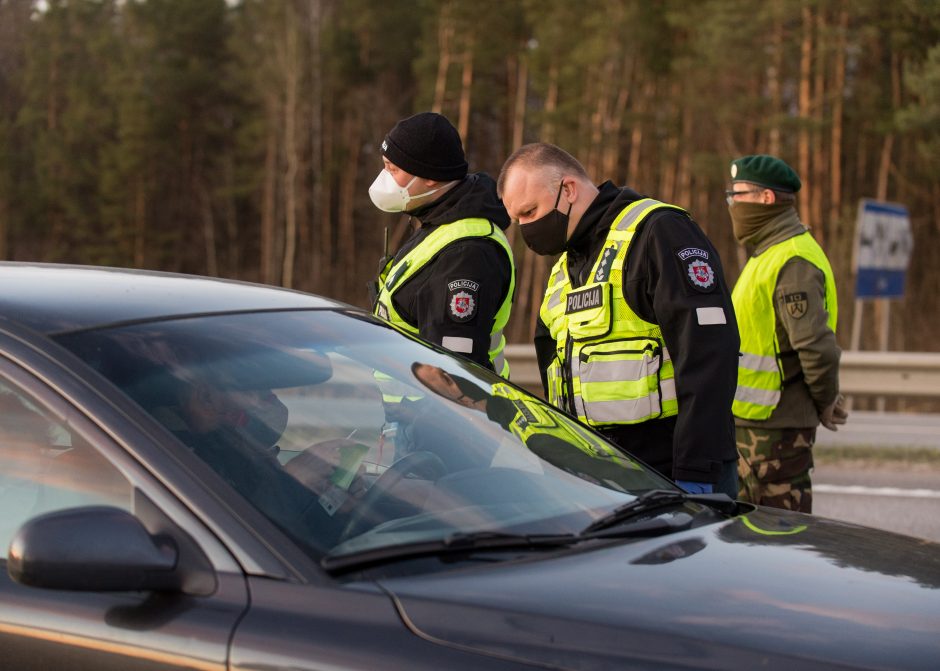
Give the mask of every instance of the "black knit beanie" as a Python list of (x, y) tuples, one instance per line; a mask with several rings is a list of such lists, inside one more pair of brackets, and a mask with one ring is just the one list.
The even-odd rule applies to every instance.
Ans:
[(387, 159), (406, 172), (421, 178), (439, 181), (448, 181), (461, 179), (467, 175), (468, 167), (458, 132), (445, 116), (430, 112), (423, 112), (399, 121), (388, 134), (382, 144), (382, 153)]

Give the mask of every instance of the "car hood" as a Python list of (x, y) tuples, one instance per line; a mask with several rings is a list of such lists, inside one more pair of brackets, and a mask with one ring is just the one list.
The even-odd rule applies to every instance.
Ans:
[(385, 580), (382, 585), (395, 597), (405, 622), (419, 635), (442, 644), (503, 658), (567, 669), (624, 668), (806, 668), (937, 669), (940, 665), (940, 544), (817, 517), (761, 508), (743, 516), (665, 537), (620, 542), (594, 549), (491, 564), (426, 576)]

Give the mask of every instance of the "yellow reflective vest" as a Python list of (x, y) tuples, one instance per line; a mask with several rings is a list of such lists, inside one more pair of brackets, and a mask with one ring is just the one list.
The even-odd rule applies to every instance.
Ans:
[(769, 418), (779, 402), (783, 386), (784, 376), (780, 358), (780, 347), (777, 335), (774, 301), (778, 275), (785, 264), (794, 257), (803, 258), (818, 268), (825, 275), (825, 307), (828, 313), (827, 324), (835, 333), (837, 321), (837, 296), (832, 270), (826, 255), (810, 233), (806, 231), (774, 245), (759, 255), (749, 259), (731, 294), (741, 337), (741, 353), (738, 372), (738, 380), (732, 412), (736, 417), (752, 420), (763, 420)]
[(406, 321), (396, 310), (393, 299), (396, 291), (437, 256), (446, 246), (461, 239), (476, 238), (489, 238), (499, 244), (506, 253), (512, 267), (509, 290), (494, 319), (490, 334), (488, 354), (495, 371), (505, 378), (509, 378), (509, 365), (504, 356), (505, 338), (502, 332), (509, 318), (514, 293), (515, 273), (512, 251), (503, 231), (485, 218), (468, 218), (440, 226), (412, 250), (396, 262), (390, 261), (379, 277), (379, 292), (373, 313), (414, 335), (419, 335), (418, 327)]
[(575, 290), (567, 271), (567, 252), (562, 255), (552, 270), (539, 315), (556, 341), (556, 355), (547, 370), (548, 397), (551, 403), (567, 411), (592, 426), (637, 424), (654, 418), (674, 416), (678, 411), (673, 365), (658, 325), (643, 320), (630, 308), (623, 296), (623, 271), (630, 244), (639, 224), (653, 212), (666, 208), (683, 211), (678, 207), (650, 199), (641, 199), (630, 204), (620, 212), (612, 224), (603, 248), (591, 270), (591, 280)]

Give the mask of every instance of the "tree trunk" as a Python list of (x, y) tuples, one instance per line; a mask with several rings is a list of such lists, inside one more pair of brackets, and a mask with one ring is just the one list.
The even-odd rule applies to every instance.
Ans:
[[(876, 193), (876, 199), (881, 200), (888, 200), (888, 182), (891, 164), (891, 159), (895, 138), (895, 134), (892, 128), (885, 136), (880, 157)], [(899, 108), (901, 95), (900, 68), (900, 57), (896, 51), (892, 51), (891, 56), (890, 74), (891, 80), (892, 101), (895, 109)]]
[(767, 70), (767, 84), (771, 102), (771, 108), (773, 121), (768, 134), (767, 153), (776, 156), (780, 156), (780, 127), (778, 119), (783, 112), (781, 89), (780, 83), (784, 52), (783, 25), (780, 14), (780, 9), (775, 5), (771, 39), (771, 47), (772, 51)]
[(134, 208), (134, 253), (133, 255), (135, 268), (146, 268), (146, 258), (145, 254), (146, 246), (146, 194), (145, 181), (143, 176), (137, 176), (135, 187)]
[(825, 99), (826, 50), (821, 47), (826, 33), (826, 20), (824, 12), (820, 9), (817, 15), (816, 43), (820, 46), (816, 50), (816, 59), (814, 77), (812, 112), (813, 126), (810, 144), (816, 148), (811, 154), (812, 175), (810, 179), (810, 209), (809, 224), (817, 241), (825, 245), (827, 234), (827, 223), (823, 215), (824, 207), (825, 178), (828, 165), (825, 154), (825, 146), (823, 140), (823, 126)]
[(323, 91), (321, 34), (323, 17), (322, 0), (309, 0), (309, 18), (308, 31), (310, 43), (310, 96), (309, 103), (310, 113), (309, 126), (311, 150), (311, 214), (309, 244), (304, 247), (312, 265), (310, 273), (312, 285), (311, 289), (316, 290), (321, 286), (324, 269), (322, 254), (318, 249), (328, 237), (323, 234), (329, 220), (328, 212), (324, 212), (325, 169), (323, 145)]
[(285, 236), (282, 269), (281, 286), (292, 288), (294, 283), (294, 269), (297, 235), (297, 210), (296, 187), (300, 149), (297, 140), (298, 93), (300, 73), (298, 37), (295, 27), (297, 17), (288, 4), (285, 14), (285, 34), (283, 66), (283, 75), (285, 76), (283, 154), (285, 158), (284, 193)]
[(276, 279), (274, 266), (276, 213), (278, 146), (277, 129), (272, 120), (272, 115), (268, 114), (269, 124), (267, 133), (262, 200), (260, 243), (260, 252), (261, 282), (274, 285)]
[[(806, 4), (802, 10), (802, 31), (798, 109), (801, 122), (798, 137), (798, 173), (805, 180), (810, 174), (810, 134), (809, 123), (811, 112), (811, 85), (813, 46), (813, 9)], [(805, 185), (803, 194), (813, 189), (812, 185)]]
[(517, 66), (512, 124), (512, 138), (510, 152), (514, 151), (522, 145), (524, 136), (525, 115), (528, 78), (528, 57), (525, 51), (526, 47), (523, 43), (522, 51), (517, 59)]
[(837, 48), (835, 56), (834, 71), (830, 163), (830, 204), (829, 221), (831, 226), (835, 226), (841, 217), (842, 201), (842, 165), (843, 161), (842, 146), (844, 96), (846, 66), (846, 35), (848, 27), (848, 11), (844, 0), (841, 1), (838, 22)]
[(462, 73), (458, 123), (458, 133), (466, 147), (469, 128), (473, 80), (474, 62), (474, 48), (475, 42), (472, 36), (468, 36), (462, 59)]
[(446, 94), (447, 78), (451, 56), (451, 45), (454, 33), (454, 26), (452, 16), (452, 5), (449, 1), (441, 6), (439, 19), (438, 34), (439, 56), (434, 92), (434, 99), (430, 110), (437, 113), (442, 113)]
[(692, 134), (694, 120), (691, 106), (685, 104), (682, 108), (682, 122), (681, 141), (679, 145), (679, 150), (677, 172), (677, 192), (675, 198), (672, 202), (687, 209), (692, 207), (691, 160), (690, 155), (693, 147)]
[[(238, 232), (238, 217), (237, 204), (235, 198), (235, 180), (234, 157), (230, 152), (225, 156), (223, 164), (225, 191), (225, 201), (224, 205), (225, 219), (226, 253), (227, 276), (236, 277), (241, 276), (242, 272), (239, 253), (241, 248)], [(252, 280), (257, 281), (257, 277), (251, 277)]]
[(644, 132), (643, 128), (645, 121), (644, 117), (648, 107), (648, 102), (654, 91), (654, 83), (648, 80), (643, 88), (634, 108), (636, 118), (633, 123), (631, 133), (630, 151), (626, 177), (626, 183), (638, 189), (641, 178), (640, 171), (640, 159), (643, 147), (644, 137)]
[(555, 141), (555, 132), (554, 115), (557, 109), (559, 81), (559, 68), (557, 60), (553, 59), (549, 67), (548, 80), (548, 87), (545, 99), (543, 120), (540, 131), (540, 136), (542, 141), (551, 143)]
[(215, 277), (219, 276), (219, 271), (216, 247), (215, 221), (212, 209), (211, 196), (208, 187), (203, 179), (199, 179), (197, 184), (195, 185), (203, 227), (204, 248), (206, 263), (206, 273), (210, 276)]
[(345, 167), (340, 174), (338, 250), (339, 263), (336, 267), (343, 279), (341, 290), (343, 296), (348, 300), (361, 302), (365, 290), (363, 285), (362, 291), (358, 291), (359, 287), (353, 287), (354, 278), (358, 277), (356, 259), (356, 242), (354, 212), (357, 190), (358, 167), (362, 143), (362, 101), (357, 99), (352, 105), (353, 109), (347, 114), (343, 136), (343, 146), (348, 157), (345, 163)]
[(635, 59), (626, 56), (622, 65), (623, 70), (617, 97), (605, 124), (606, 132), (606, 140), (603, 145), (601, 175), (606, 179), (618, 180), (617, 170), (619, 161), (621, 157), (620, 136), (624, 117), (629, 100), (635, 73)]

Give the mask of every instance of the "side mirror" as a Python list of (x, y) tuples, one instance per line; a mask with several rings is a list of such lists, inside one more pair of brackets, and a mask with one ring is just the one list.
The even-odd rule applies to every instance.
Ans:
[(90, 506), (56, 511), (33, 518), (20, 527), (10, 545), (7, 559), (8, 571), (13, 580), (20, 584), (51, 589), (82, 591), (174, 591), (180, 589), (181, 581), (177, 571), (178, 553), (175, 543), (167, 536), (151, 536), (137, 518), (122, 509), (105, 506)]

